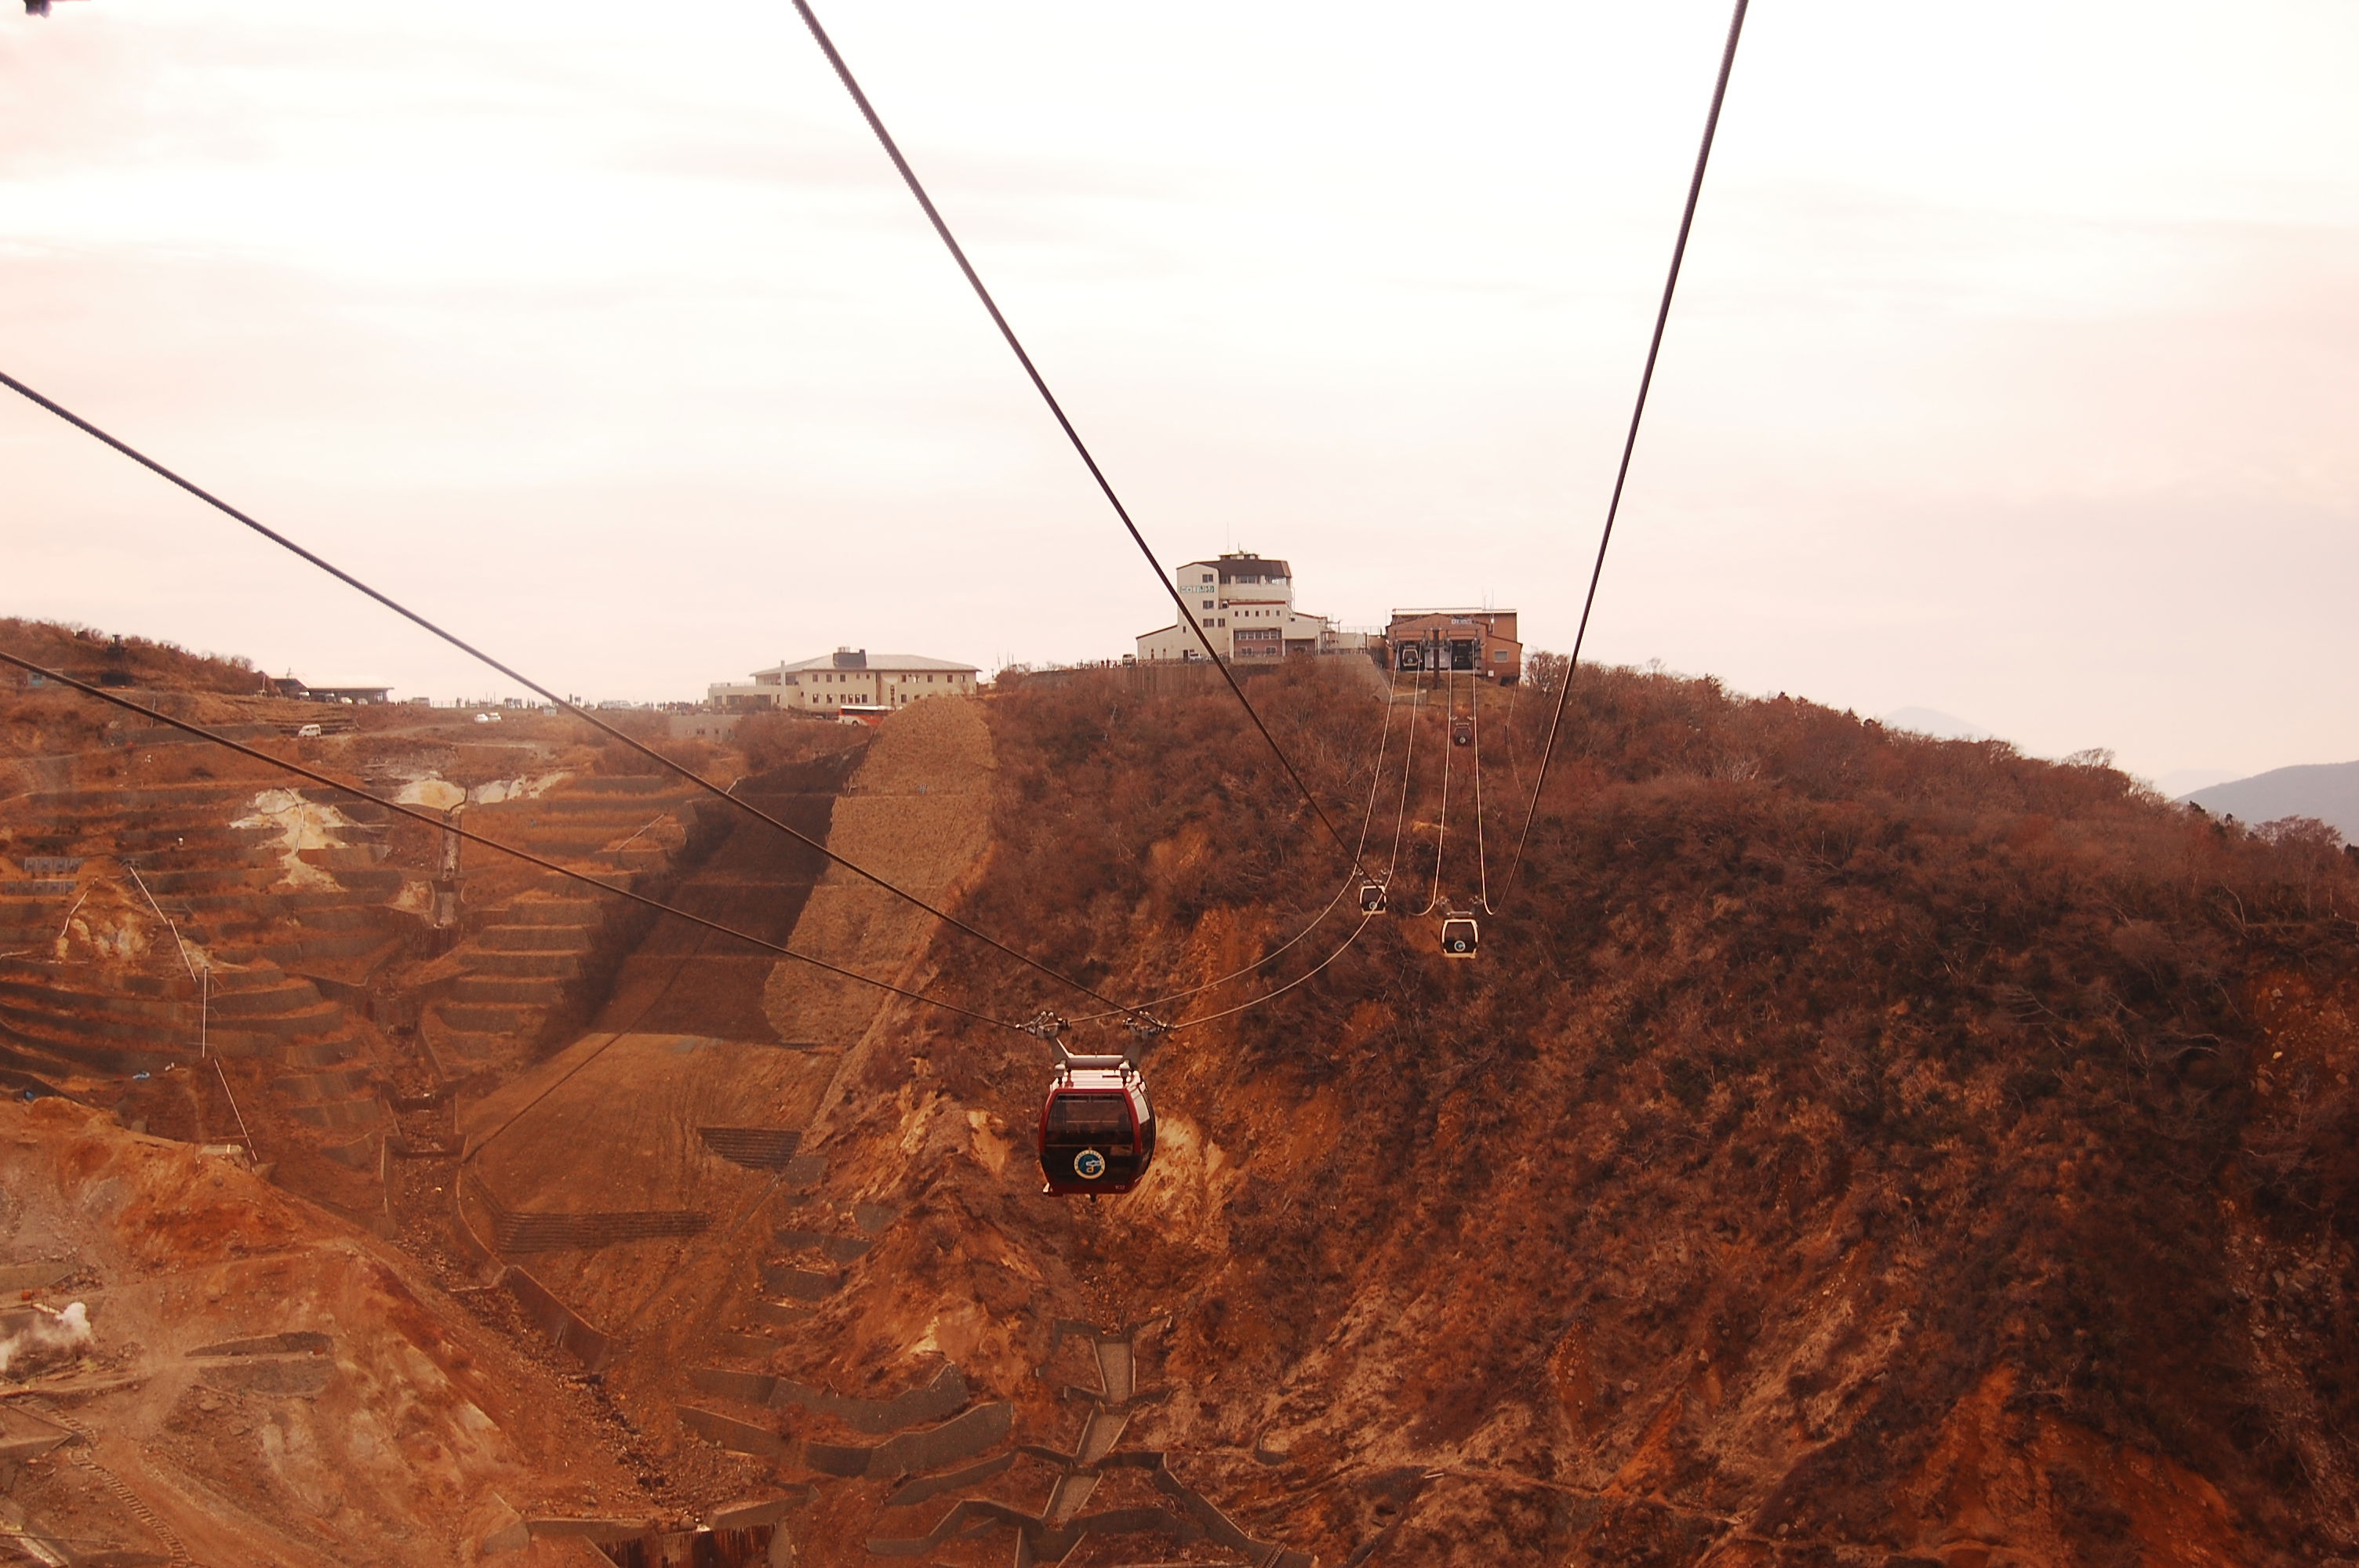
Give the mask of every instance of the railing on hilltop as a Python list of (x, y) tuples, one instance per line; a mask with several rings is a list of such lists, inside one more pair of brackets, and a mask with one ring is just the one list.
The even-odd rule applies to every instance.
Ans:
[[(1042, 665), (1013, 665), (999, 670), (994, 684), (1016, 685), (1029, 682), (1062, 682), (1118, 672), (1133, 692), (1150, 695), (1194, 691), (1220, 686), (1219, 665), (1211, 659), (1145, 660), (1120, 658)], [(1369, 651), (1358, 648), (1338, 648), (1309, 653), (1290, 653), (1282, 659), (1235, 660), (1229, 667), (1243, 677), (1286, 668), (1299, 659), (1328, 660), (1356, 659), (1374, 667)]]

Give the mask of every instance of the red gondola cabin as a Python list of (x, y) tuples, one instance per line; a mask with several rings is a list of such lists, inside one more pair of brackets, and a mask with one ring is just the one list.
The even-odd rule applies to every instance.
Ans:
[(1038, 1128), (1038, 1154), (1048, 1194), (1063, 1195), (1129, 1193), (1146, 1173), (1152, 1160), (1156, 1138), (1154, 1117), (1144, 1077), (1121, 1056), (1067, 1056), (1060, 1065), (1042, 1108)]

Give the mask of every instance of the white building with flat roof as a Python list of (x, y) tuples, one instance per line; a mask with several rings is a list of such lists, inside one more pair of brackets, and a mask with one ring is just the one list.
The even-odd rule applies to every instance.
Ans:
[(841, 647), (832, 654), (754, 672), (750, 683), (716, 683), (708, 687), (708, 705), (728, 711), (779, 709), (833, 717), (845, 706), (898, 708), (930, 696), (972, 696), (977, 688), (979, 667), (914, 654), (870, 654), (867, 651)]
[(1136, 658), (1141, 662), (1215, 658), (1235, 662), (1276, 661), (1290, 654), (1339, 651), (1343, 636), (1330, 619), (1297, 611), (1289, 564), (1242, 551), (1185, 564), (1174, 572), (1174, 584), (1202, 633), (1200, 638), (1181, 622), (1136, 637)]

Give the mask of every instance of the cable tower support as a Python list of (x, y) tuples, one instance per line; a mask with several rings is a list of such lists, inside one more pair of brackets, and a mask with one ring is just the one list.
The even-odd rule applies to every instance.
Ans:
[(441, 814), (398, 803), (305, 765), (272, 755), (208, 729), (0, 650), (0, 661), (52, 682), (361, 801), (370, 803), (443, 834), (451, 835), (654, 911), (884, 991), (998, 1027), (1022, 1031), (1028, 1026), (1002, 1020), (968, 1007), (870, 977), (664, 903), (453, 824)]
[(1122, 1005), (1098, 990), (1051, 968), (917, 895), (897, 886), (816, 838), (734, 794), (734, 784), (724, 789), (462, 638), (2, 371), (0, 383), (207, 504), (495, 671), (512, 679), (575, 719), (616, 740), (701, 789), (814, 849), (831, 860), (944, 924), (1064, 986), (1119, 1010)]
[(1735, 0), (1714, 86), (1646, 359), (1571, 651), (1568, 657), (1527, 807), (1506, 881), (1511, 890), (1516, 883), (1548, 773), (1597, 593), (1680, 274), (1750, 0)]
[[(1164, 568), (1119, 495), (1000, 308), (807, 0), (792, 0), (798, 12), (871, 130), (1082, 462), (1171, 600), (1197, 643), (1210, 652), (1212, 645), (1172, 575)], [(1353, 853), (1329, 815), (1245, 692), (1229, 662), (1213, 655), (1212, 663), (1324, 830), (1339, 849)], [(1351, 871), (1364, 879), (1366, 872), (1354, 854)]]

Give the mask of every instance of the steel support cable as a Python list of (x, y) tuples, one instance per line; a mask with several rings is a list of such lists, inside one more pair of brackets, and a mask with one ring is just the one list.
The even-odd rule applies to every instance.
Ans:
[(1419, 914), (1430, 914), (1440, 904), (1440, 895), (1446, 844), (1451, 765), (1455, 744), (1451, 728), (1454, 721), (1454, 694), (1451, 689), (1449, 671), (1445, 668), (1443, 684), (1445, 746), (1440, 812), (1438, 823), (1436, 854), (1430, 903)]
[[(1269, 1001), (1306, 983), (1342, 957), (1356, 941), (1375, 917), (1365, 914), (1340, 946), (1302, 975), (1260, 996), (1224, 1010), (1171, 1025), (1170, 1032), (1190, 1028), (1236, 1015)], [(1400, 821), (1406, 818), (1408, 765), (1405, 762), (1402, 803), (1396, 831), (1396, 854), (1397, 850)], [(1415, 733), (1413, 721), (1409, 738), (1413, 743)]]
[(1407, 816), (1407, 805), (1412, 781), (1417, 723), (1421, 715), (1424, 695), (1424, 670), (1420, 667), (1413, 683), (1415, 694), (1408, 729), (1401, 793), (1397, 816), (1393, 845), (1386, 872), (1387, 891), (1398, 866), (1398, 859)]
[[(1130, 1012), (1145, 1011), (1202, 993), (1256, 972), (1308, 937), (1362, 881), (1357, 875), (1349, 875), (1330, 903), (1314, 918), (1288, 939), (1246, 965), (1187, 989), (1142, 1000)], [(1397, 690), (1388, 688), (1384, 725), (1371, 782), (1369, 800), (1360, 835), (1360, 848), (1364, 849), (1383, 770)], [(1069, 1021), (1075, 1023), (1097, 1022), (1116, 1013), (1090, 1014)]]
[(1518, 876), (1597, 593), (1656, 368), (1734, 65), (1749, 0), (1735, 0), (1704, 127), (1658, 311), (1600, 541), (1571, 654), (1567, 657), (1563, 676), (1506, 883), (1511, 891)]
[(119, 708), (422, 824), (655, 911), (885, 991), (999, 1027), (1020, 1030), (1024, 1027), (962, 1005), (862, 974), (681, 909), (448, 822), (440, 814), (424, 811), (379, 796), (355, 784), (251, 747), (217, 732), (0, 650), (1, 662)]
[(1375, 917), (1372, 915), (1364, 915), (1339, 946), (1304, 974), (1256, 998), (1222, 1011), (1169, 1025), (1169, 1033), (1174, 1033), (1236, 1015), (1269, 1001), (1307, 982), (1343, 956)]
[(429, 633), (696, 785), (822, 854), (826, 858), (958, 931), (1091, 998), (1119, 1009), (1121, 1004), (888, 881), (817, 839), (715, 784), (603, 719), (554, 692), (2, 371), (0, 384), (6, 387)]
[(1479, 679), (1471, 680), (1471, 741), (1474, 804), (1474, 826), (1478, 860), (1478, 903), (1486, 914), (1493, 913), (1489, 904), (1487, 888), (1487, 858), (1485, 850), (1480, 729), (1481, 687)]
[(1368, 802), (1364, 809), (1363, 824), (1353, 855), (1356, 868), (1364, 853), (1389, 742), (1389, 732), (1397, 698), (1397, 690), (1387, 682), (1387, 693), (1380, 735), (1379, 750), (1372, 768)]
[(1510, 791), (1519, 791), (1522, 784), (1520, 766), (1516, 745), (1517, 718), (1524, 684), (1520, 678), (1509, 689), (1508, 705), (1504, 722), (1507, 762), (1510, 769)]
[[(1173, 603), (1198, 643), (1212, 654), (1212, 645), (1170, 573), (1164, 568), (1102, 468), (1043, 376), (807, 0), (791, 1), (866, 123), (1060, 427)], [(1212, 654), (1212, 663), (1329, 837), (1350, 853), (1338, 829), (1245, 692), (1228, 661)], [(1364, 878), (1366, 872), (1354, 855), (1352, 871)]]
[(1357, 883), (1348, 879), (1321, 911), (1293, 936), (1245, 966), (1187, 989), (1147, 999), (1132, 1009), (1084, 1015), (1067, 1021), (1078, 1024), (1147, 1011), (1191, 997), (1253, 974), (1308, 937), (1343, 901)]

